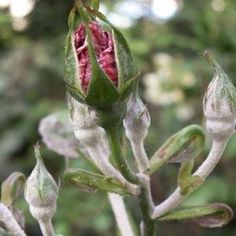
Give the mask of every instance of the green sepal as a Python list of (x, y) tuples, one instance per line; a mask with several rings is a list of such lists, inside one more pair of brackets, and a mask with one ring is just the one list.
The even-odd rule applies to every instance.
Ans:
[(125, 82), (126, 81), (131, 79), (137, 76), (138, 74), (137, 68), (131, 52), (127, 42), (125, 38), (121, 32), (100, 12), (97, 11), (90, 8), (87, 8), (88, 12), (91, 16), (96, 17), (103, 21), (107, 24), (112, 28), (112, 32), (114, 44), (114, 48), (118, 73), (119, 84), (118, 85), (118, 89), (122, 88), (122, 87)]
[(131, 79), (124, 83), (124, 84), (120, 90), (119, 95), (120, 93), (120, 100), (123, 100), (127, 98), (131, 93), (135, 91), (135, 88), (138, 82), (138, 76), (135, 76), (135, 77)]
[(102, 127), (106, 130), (108, 129), (112, 129), (116, 128), (120, 126), (122, 122), (125, 117), (127, 110), (127, 105), (125, 101), (120, 101), (116, 103), (111, 107), (106, 107), (103, 109), (97, 109), (97, 118), (98, 116), (97, 124)]
[(205, 140), (205, 136), (204, 132), (200, 126), (196, 125), (190, 125), (180, 131), (169, 138), (153, 155), (150, 160), (150, 167), (149, 174), (151, 175), (163, 165), (167, 163), (171, 163), (178, 162), (180, 163), (191, 159), (195, 159), (197, 157), (202, 153), (204, 145)]
[(94, 64), (92, 72), (93, 73), (89, 86), (87, 95), (85, 99), (88, 105), (99, 108), (108, 107), (112, 105), (119, 99), (119, 95), (117, 90), (110, 80), (105, 74), (99, 67), (98, 64), (95, 69)]
[(100, 2), (98, 1), (100, 0), (92, 0), (92, 5), (91, 3), (92, 9), (97, 10), (99, 9)]
[[(35, 175), (34, 177), (37, 182), (33, 184), (35, 184), (37, 188), (39, 196), (42, 202), (46, 199), (51, 195), (52, 197), (52, 191), (54, 195), (57, 196), (58, 191), (58, 187), (56, 183), (51, 175), (48, 171), (45, 165), (40, 152), (40, 148), (39, 144), (36, 144), (34, 147), (34, 152), (36, 160), (36, 165), (33, 171), (36, 170), (37, 172), (37, 179)], [(31, 184), (32, 184), (27, 181), (29, 186)]]
[(91, 63), (91, 68), (92, 72), (91, 79), (89, 83), (87, 94), (85, 99), (88, 105), (99, 108), (110, 106), (116, 102), (119, 98), (119, 95), (117, 90), (114, 84), (113, 83), (103, 71), (98, 64), (93, 44), (92, 39), (91, 32), (89, 28), (89, 24), (90, 20), (86, 13), (85, 13), (83, 8), (79, 8), (79, 12), (84, 23), (85, 24), (86, 32), (88, 39), (89, 59)]
[(231, 208), (227, 205), (222, 203), (215, 203), (211, 204), (200, 206), (184, 207), (173, 211), (158, 219), (161, 220), (192, 220), (200, 226), (203, 227), (215, 228), (216, 227), (221, 227), (226, 224), (231, 220), (233, 216), (233, 212)]
[(81, 190), (85, 189), (88, 190), (92, 191), (101, 190), (103, 191), (116, 193), (122, 195), (130, 195), (129, 191), (126, 188), (123, 184), (115, 179), (106, 177), (106, 176), (99, 174), (87, 171), (80, 169), (69, 169), (65, 171), (64, 176), (65, 180), (67, 181)]
[(75, 25), (76, 17), (76, 8), (77, 7), (73, 6), (69, 14), (68, 19), (68, 25), (69, 31), (73, 31), (74, 25)]
[(23, 191), (24, 186), (26, 179), (26, 177), (20, 172), (14, 172), (5, 180), (4, 180), (1, 186), (1, 202), (7, 206), (8, 207), (13, 207), (15, 201)]
[(70, 13), (68, 20), (69, 31), (66, 39), (65, 52), (65, 81), (68, 92), (77, 100), (82, 101), (84, 101), (84, 96), (82, 91), (79, 77), (80, 75), (79, 69), (79, 65), (75, 48), (74, 43), (73, 34), (74, 36), (74, 25), (76, 18), (76, 11), (75, 7), (73, 7)]
[(189, 160), (191, 161), (183, 162), (181, 165), (179, 170), (178, 177), (177, 181), (180, 188), (181, 195), (185, 195), (189, 194), (194, 191), (202, 185), (204, 181), (204, 179), (199, 176), (193, 175), (195, 176), (192, 176), (192, 172), (194, 165), (194, 160)]

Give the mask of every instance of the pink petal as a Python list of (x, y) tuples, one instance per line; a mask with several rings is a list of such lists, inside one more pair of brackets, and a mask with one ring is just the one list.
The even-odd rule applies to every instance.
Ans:
[[(95, 47), (96, 56), (99, 64), (108, 77), (112, 80), (116, 87), (118, 84), (118, 75), (115, 58), (114, 48), (113, 41), (111, 33), (103, 31), (102, 27), (96, 22), (94, 21), (89, 25), (92, 33), (93, 46)], [(91, 64), (89, 58), (88, 46), (86, 44), (86, 34), (85, 27), (82, 23), (75, 32), (75, 38), (74, 42), (77, 54), (79, 65), (80, 73), (79, 77), (81, 82), (81, 86), (84, 91), (87, 92), (89, 84), (92, 74), (91, 68)]]

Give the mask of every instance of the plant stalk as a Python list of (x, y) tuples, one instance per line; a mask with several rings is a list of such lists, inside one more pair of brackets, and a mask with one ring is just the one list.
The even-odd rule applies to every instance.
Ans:
[(39, 221), (40, 228), (43, 235), (44, 236), (54, 236), (56, 235), (54, 230), (53, 227), (51, 219), (50, 219), (43, 221)]
[(123, 197), (117, 194), (112, 193), (108, 193), (108, 198), (112, 208), (118, 228), (120, 232), (121, 236), (135, 236), (135, 234), (127, 212), (123, 198)]
[(138, 182), (138, 178), (134, 172), (132, 171), (127, 162), (124, 158), (123, 156), (123, 152), (121, 146), (119, 129), (120, 127), (118, 126), (113, 129), (109, 128), (106, 129), (106, 131), (108, 139), (110, 145), (111, 151), (113, 158), (117, 165), (119, 170), (126, 179), (132, 183), (137, 184)]
[(14, 217), (11, 212), (4, 204), (0, 202), (0, 223), (2, 223), (7, 232), (11, 234), (13, 236), (26, 236), (25, 232), (22, 229)]
[(106, 129), (106, 131), (111, 150), (112, 155), (118, 167), (122, 174), (126, 179), (132, 183), (137, 184), (142, 187), (141, 188), (141, 192), (139, 196), (139, 202), (143, 218), (141, 228), (141, 236), (155, 236), (155, 220), (151, 219), (150, 214), (150, 205), (146, 187), (141, 186), (143, 185), (137, 175), (133, 172), (124, 158), (121, 146), (119, 128), (121, 127), (116, 127), (113, 129)]
[[(226, 139), (221, 141), (213, 140), (213, 142), (211, 150), (206, 159), (202, 164), (195, 172), (193, 175), (199, 176), (205, 180), (211, 173), (212, 172), (219, 161), (222, 155), (226, 145), (228, 139)], [(185, 200), (188, 195), (181, 195), (180, 191), (180, 187), (178, 187), (165, 201), (160, 204), (156, 206), (152, 214), (152, 218), (158, 218), (164, 215), (178, 207)]]
[(156, 234), (156, 221), (152, 219), (151, 220), (150, 214), (150, 210), (148, 201), (146, 195), (145, 190), (143, 187), (141, 190), (141, 193), (139, 197), (139, 202), (142, 214), (142, 216), (143, 220), (140, 226), (141, 234), (141, 236), (155, 236)]

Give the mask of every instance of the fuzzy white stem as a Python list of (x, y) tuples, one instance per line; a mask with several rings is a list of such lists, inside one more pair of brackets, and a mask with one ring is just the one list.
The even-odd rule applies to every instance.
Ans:
[(100, 146), (102, 145), (96, 144), (96, 145), (90, 146), (86, 146), (88, 152), (92, 160), (96, 166), (100, 169), (102, 173), (108, 177), (115, 178), (126, 186), (132, 194), (137, 195), (139, 192), (139, 188), (135, 185), (128, 182), (114, 166), (110, 163), (108, 158), (106, 154), (103, 149), (105, 148)]
[(133, 231), (129, 218), (125, 205), (123, 198), (119, 195), (111, 193), (108, 193), (108, 198), (112, 208), (118, 228), (120, 232), (121, 236), (135, 236), (135, 234)]
[(202, 164), (194, 173), (193, 175), (199, 176), (204, 179), (208, 177), (214, 169), (220, 160), (227, 143), (228, 140), (229, 139), (221, 141), (213, 140), (212, 147), (208, 157)]
[(148, 158), (144, 148), (144, 144), (143, 140), (141, 140), (138, 142), (133, 142), (131, 139), (130, 141), (133, 153), (135, 157), (136, 162), (138, 166), (139, 171), (144, 173), (148, 170), (150, 166)]
[(7, 231), (8, 232), (13, 236), (26, 236), (25, 232), (22, 229), (19, 225), (10, 211), (4, 204), (0, 203), (0, 222), (2, 222), (5, 227)]
[[(222, 155), (228, 140), (228, 137), (227, 139), (219, 141), (220, 140), (213, 140), (212, 146), (211, 150), (206, 159), (193, 175), (198, 176), (204, 179), (208, 177), (208, 176), (213, 170), (219, 161)], [(184, 200), (187, 196), (181, 195), (179, 186), (165, 201), (155, 207), (155, 209), (152, 214), (152, 218), (154, 219), (162, 216), (179, 206)]]
[(42, 221), (38, 221), (40, 226), (41, 231), (43, 235), (44, 236), (55, 236), (55, 234), (52, 223), (51, 219), (47, 219), (49, 220)]
[(147, 175), (142, 173), (141, 173), (137, 174), (137, 175), (139, 179), (139, 181), (141, 185), (144, 190), (146, 202), (148, 203), (149, 208), (149, 212), (151, 213), (153, 212), (155, 208), (155, 204), (154, 204), (152, 196), (151, 191), (150, 176)]

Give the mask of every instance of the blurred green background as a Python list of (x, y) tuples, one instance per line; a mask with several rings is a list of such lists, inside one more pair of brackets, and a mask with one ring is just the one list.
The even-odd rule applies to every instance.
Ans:
[[(232, 0), (120, 0), (108, 1), (104, 0), (101, 4), (101, 9), (115, 25), (121, 28), (128, 41), (139, 66), (141, 83), (141, 94), (150, 111), (152, 119), (152, 125), (146, 141), (146, 149), (149, 155), (153, 154), (166, 138), (189, 124), (195, 123), (204, 126), (204, 121), (202, 109), (202, 99), (208, 83), (212, 77), (212, 72), (207, 64), (200, 54), (204, 49), (210, 49), (229, 76), (235, 85), (236, 69), (236, 1)], [(11, 172), (17, 170), (29, 175), (35, 163), (33, 156), (33, 146), (40, 138), (37, 130), (40, 119), (50, 113), (66, 107), (65, 90), (63, 79), (63, 59), (64, 43), (67, 30), (67, 16), (72, 5), (73, 0), (0, 0), (0, 181), (4, 180)], [(54, 223), (57, 232), (66, 236), (82, 235), (87, 236), (115, 235), (116, 226), (105, 193), (82, 193), (62, 182), (58, 203), (58, 209)], [(233, 137), (227, 147), (222, 160), (214, 172), (201, 188), (187, 200), (186, 204), (199, 204), (224, 201), (236, 211), (236, 158), (235, 136)], [(219, 236), (224, 235), (231, 236), (236, 235), (236, 217), (229, 224), (221, 229), (203, 229), (189, 222), (176, 222), (158, 223), (158, 235), (173, 236), (187, 235), (198, 236)], [(176, 175), (178, 166), (168, 165), (152, 178), (152, 185), (153, 195), (157, 203), (163, 200), (176, 187)], [(65, 165), (64, 158), (47, 149), (42, 144), (42, 151), (47, 167), (56, 179), (61, 178)], [(40, 235), (38, 225), (30, 215), (26, 205), (22, 199), (19, 204), (25, 213), (27, 222), (26, 227), (27, 235)], [(132, 199), (126, 199), (135, 220), (139, 221), (140, 213)], [(199, 164), (208, 152), (210, 147), (210, 140), (208, 140), (205, 149), (205, 155), (199, 158)], [(83, 165), (79, 159), (72, 162), (77, 166)], [(127, 144), (128, 153), (131, 159), (131, 150)]]

